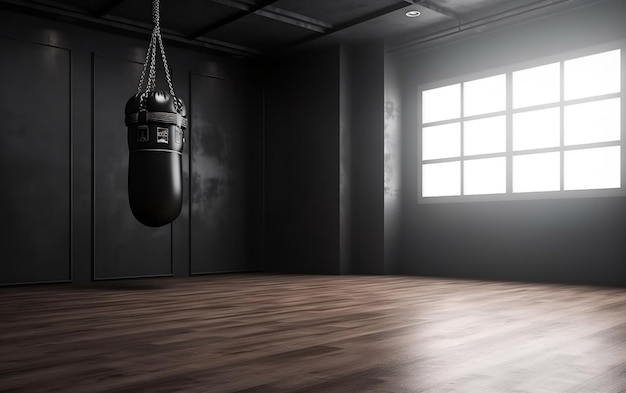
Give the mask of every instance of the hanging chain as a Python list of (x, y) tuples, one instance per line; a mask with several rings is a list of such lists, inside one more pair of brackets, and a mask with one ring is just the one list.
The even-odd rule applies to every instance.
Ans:
[[(155, 89), (156, 85), (156, 54), (157, 50), (161, 50), (161, 56), (170, 93), (174, 100), (176, 110), (179, 112), (181, 108), (180, 102), (176, 98), (173, 87), (161, 34), (160, 23), (160, 7), (159, 0), (152, 0), (152, 9), (153, 29), (142, 71), (137, 91), (141, 96), (141, 107), (144, 107), (147, 94)], [(142, 90), (148, 66), (149, 63), (149, 70), (145, 93)]]
[(152, 40), (151, 38), (150, 44), (147, 51), (140, 79), (138, 86), (137, 93), (141, 94), (144, 81), (145, 77), (146, 70), (150, 59), (150, 55), (152, 51)]

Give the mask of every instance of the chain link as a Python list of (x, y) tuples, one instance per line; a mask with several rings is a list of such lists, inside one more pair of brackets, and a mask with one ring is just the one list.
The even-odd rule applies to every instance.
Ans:
[[(144, 108), (146, 96), (156, 88), (156, 51), (160, 50), (166, 78), (170, 93), (174, 101), (176, 111), (180, 112), (182, 108), (180, 102), (176, 97), (174, 91), (161, 34), (160, 23), (160, 5), (159, 0), (152, 0), (152, 9), (153, 29), (142, 71), (137, 91), (140, 96), (140, 107)], [(145, 92), (142, 91), (147, 69), (149, 67), (147, 84)]]

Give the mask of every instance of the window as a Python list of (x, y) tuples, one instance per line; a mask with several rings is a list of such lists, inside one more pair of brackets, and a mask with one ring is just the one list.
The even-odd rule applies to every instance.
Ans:
[(458, 83), (450, 83), (421, 90), (420, 157), (420, 200), (468, 200), (479, 198), (513, 199), (523, 197), (548, 197), (572, 195), (597, 195), (608, 190), (617, 191), (622, 190), (622, 112), (621, 49), (612, 49), (576, 57), (569, 57), (525, 68), (515, 67), (480, 78), (459, 79)]

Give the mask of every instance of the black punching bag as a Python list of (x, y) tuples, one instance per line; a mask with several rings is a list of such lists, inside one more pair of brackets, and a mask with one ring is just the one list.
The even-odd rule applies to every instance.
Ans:
[[(128, 190), (130, 208), (136, 219), (146, 226), (157, 227), (171, 223), (179, 214), (182, 207), (182, 153), (184, 141), (184, 131), (187, 127), (186, 110), (183, 101), (164, 91), (152, 91), (144, 93), (137, 93), (127, 101), (125, 109), (129, 151)], [(145, 101), (142, 106), (142, 94)]]

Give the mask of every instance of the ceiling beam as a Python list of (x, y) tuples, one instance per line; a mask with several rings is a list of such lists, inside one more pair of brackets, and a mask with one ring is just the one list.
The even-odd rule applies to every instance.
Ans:
[(382, 16), (406, 7), (407, 5), (405, 1), (400, 1), (400, 2), (392, 4), (383, 8), (369, 13), (360, 17), (350, 20), (335, 27), (329, 30), (327, 33), (328, 34), (334, 33), (338, 31), (343, 30), (348, 28)]
[[(141, 39), (149, 39), (153, 29), (153, 25), (111, 16), (104, 18), (97, 18), (82, 12), (73, 11), (23, 0), (0, 0), (0, 9), (4, 8), (36, 15), (56, 18), (61, 17), (66, 20), (72, 20), (74, 24), (90, 27), (95, 27), (100, 29)], [(176, 31), (161, 29), (163, 39), (178, 45), (203, 51), (211, 50), (249, 58), (262, 54), (258, 50), (227, 42), (211, 39), (191, 40)]]
[(280, 8), (274, 6), (268, 5), (257, 10), (252, 10), (253, 6), (239, 1), (231, 0), (211, 0), (214, 2), (221, 4), (247, 12), (246, 15), (253, 14), (277, 21), (295, 26), (318, 33), (324, 33), (329, 29), (333, 26), (323, 21), (312, 18)]
[[(219, 40), (201, 37), (201, 39), (191, 40), (187, 38), (181, 33), (171, 29), (161, 28), (161, 34), (164, 40), (181, 43), (191, 47), (195, 46), (205, 48), (210, 48), (234, 54), (242, 55), (247, 57), (261, 55), (260, 51), (237, 44)], [(106, 23), (111, 23), (117, 26), (127, 26), (133, 30), (136, 28), (138, 32), (144, 32), (148, 40), (154, 25), (124, 18), (110, 15), (105, 18), (98, 19)]]
[(297, 13), (273, 6), (270, 6), (256, 13), (259, 15), (296, 25), (302, 24), (302, 27), (318, 32), (322, 32), (333, 27), (331, 24), (321, 20), (313, 18)]
[(437, 5), (428, 0), (415, 0), (410, 3), (416, 4), (435, 12), (439, 14), (450, 18), (456, 20), (454, 21), (460, 22), (460, 17), (455, 13), (446, 8)]
[(295, 42), (279, 49), (281, 51), (300, 45), (327, 35), (335, 33), (348, 28), (368, 21), (398, 10), (407, 7), (407, 2), (403, 0), (367, 14), (363, 16), (353, 19), (328, 29), (323, 33), (314, 35)]
[(92, 13), (92, 16), (97, 17), (101, 17), (109, 12), (118, 6), (122, 4), (125, 0), (110, 0), (96, 11)]
[(192, 33), (187, 36), (188, 39), (196, 39), (207, 34), (208, 33), (226, 25), (256, 12), (269, 5), (278, 1), (279, 0), (265, 0), (254, 6), (253, 6), (246, 10), (241, 10), (233, 15), (223, 19), (219, 21), (206, 26)]

